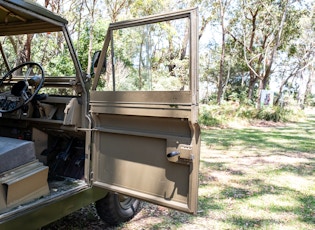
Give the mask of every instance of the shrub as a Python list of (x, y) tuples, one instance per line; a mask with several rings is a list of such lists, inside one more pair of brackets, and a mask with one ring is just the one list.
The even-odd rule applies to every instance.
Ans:
[(236, 120), (251, 120), (255, 119), (271, 121), (275, 122), (279, 122), (296, 121), (303, 117), (304, 117), (304, 112), (300, 109), (296, 107), (288, 107), (284, 108), (279, 106), (269, 107), (264, 107), (260, 109), (255, 108), (255, 106), (251, 105), (240, 105), (234, 102), (226, 102), (219, 106), (218, 105), (200, 104), (199, 124), (206, 126), (217, 126), (226, 125)]
[(219, 106), (214, 104), (211, 105), (205, 104), (200, 105), (199, 122), (201, 125), (210, 126), (217, 126), (224, 125), (228, 123), (233, 120), (237, 117), (237, 111), (239, 106), (238, 103), (223, 103), (223, 104)]
[(203, 103), (200, 107), (199, 118), (199, 124), (206, 126), (219, 126), (221, 123), (219, 119), (214, 117), (214, 112), (215, 111), (211, 110), (211, 106), (204, 104)]
[(275, 106), (273, 107), (266, 107), (259, 110), (258, 110), (257, 114), (255, 118), (263, 120), (278, 122), (296, 121), (300, 118), (304, 116), (304, 114), (302, 110), (296, 107), (286, 108), (284, 108), (279, 106)]

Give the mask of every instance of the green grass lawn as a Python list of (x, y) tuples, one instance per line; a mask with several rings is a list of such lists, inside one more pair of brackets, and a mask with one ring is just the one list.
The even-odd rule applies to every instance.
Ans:
[(196, 223), (202, 217), (208, 218), (208, 229), (315, 229), (315, 132), (315, 116), (309, 116), (307, 121), (293, 124), (289, 124), (283, 127), (263, 128), (255, 128), (203, 130), (203, 150), (201, 155), (199, 200), (201, 215), (191, 221)]

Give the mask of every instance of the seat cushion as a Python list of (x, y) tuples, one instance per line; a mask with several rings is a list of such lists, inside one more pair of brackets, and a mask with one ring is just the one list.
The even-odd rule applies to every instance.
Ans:
[(0, 173), (2, 173), (6, 171), (17, 167), (35, 160), (36, 159), (35, 154), (35, 147), (33, 142), (32, 141), (28, 141), (11, 138), (4, 137), (0, 137)]

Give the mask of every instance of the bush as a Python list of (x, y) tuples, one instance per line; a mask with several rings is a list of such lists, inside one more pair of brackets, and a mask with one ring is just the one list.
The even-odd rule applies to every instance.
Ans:
[(273, 107), (266, 107), (259, 110), (258, 110), (257, 114), (255, 118), (263, 120), (278, 122), (296, 121), (300, 118), (304, 116), (304, 114), (302, 110), (296, 107), (288, 108), (284, 108), (279, 106), (275, 106)]
[(210, 126), (219, 126), (228, 124), (231, 121), (238, 117), (237, 114), (238, 109), (239, 105), (238, 103), (223, 103), (223, 104), (219, 106), (214, 104), (213, 105), (203, 104), (200, 105), (199, 122), (201, 125)]
[(279, 106), (269, 107), (264, 107), (260, 109), (255, 108), (253, 105), (239, 105), (238, 103), (230, 102), (225, 102), (220, 106), (216, 105), (202, 104), (200, 105), (199, 124), (206, 126), (217, 126), (226, 125), (234, 121), (245, 120), (251, 120), (256, 119), (277, 122), (281, 122), (296, 121), (303, 117), (304, 117), (304, 112), (300, 109), (296, 107), (291, 107), (283, 108)]
[(217, 118), (214, 117), (214, 114), (212, 109), (210, 108), (212, 107), (205, 104), (202, 104), (200, 107), (199, 120), (199, 124), (206, 126), (219, 126), (221, 123), (221, 121)]
[(313, 94), (308, 94), (306, 101), (306, 103), (308, 106), (315, 107), (315, 95)]
[(277, 109), (274, 107), (268, 107), (258, 110), (258, 111), (255, 117), (256, 118), (261, 120), (272, 121), (276, 122), (283, 121), (285, 120), (285, 116), (282, 111), (282, 109)]

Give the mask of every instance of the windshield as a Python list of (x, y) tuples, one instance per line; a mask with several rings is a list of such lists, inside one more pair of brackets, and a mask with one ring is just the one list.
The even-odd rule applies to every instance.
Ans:
[(1, 41), (2, 53), (0, 61), (1, 73), (2, 77), (8, 70), (5, 61), (5, 56), (10, 69), (22, 63), (31, 61), (40, 64), (43, 68), (45, 72), (46, 77), (75, 77), (75, 70), (68, 47), (61, 32), (54, 32), (52, 33), (46, 33), (22, 35), (9, 36), (1, 37)]

